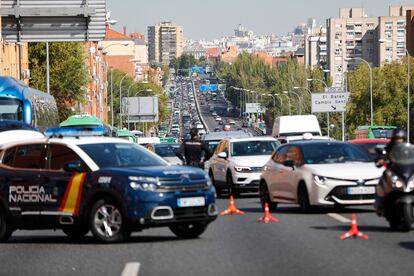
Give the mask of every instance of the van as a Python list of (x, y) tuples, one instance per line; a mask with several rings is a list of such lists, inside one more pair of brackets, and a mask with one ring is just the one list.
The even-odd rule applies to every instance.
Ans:
[(272, 136), (278, 139), (280, 142), (285, 143), (293, 140), (316, 139), (330, 139), (327, 137), (323, 137), (321, 131), (319, 123), (315, 115), (293, 115), (291, 116), (281, 116), (276, 118), (274, 123), (272, 132)]

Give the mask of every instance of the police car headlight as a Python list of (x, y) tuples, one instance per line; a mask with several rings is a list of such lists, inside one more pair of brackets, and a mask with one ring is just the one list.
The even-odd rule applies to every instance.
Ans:
[(131, 188), (135, 190), (139, 190), (151, 192), (157, 191), (159, 188), (159, 179), (155, 177), (139, 177), (131, 176), (130, 175), (129, 180), (131, 180), (130, 185)]

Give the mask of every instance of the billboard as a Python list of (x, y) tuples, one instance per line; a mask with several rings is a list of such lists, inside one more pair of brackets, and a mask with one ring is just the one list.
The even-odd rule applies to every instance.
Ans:
[(246, 109), (245, 109), (247, 113), (265, 113), (265, 107), (263, 106), (259, 103), (246, 103)]
[(159, 117), (158, 110), (158, 97), (124, 97), (122, 100), (122, 116), (126, 117), (126, 122), (130, 123), (141, 122), (158, 122)]
[(75, 41), (79, 42), (90, 41), (100, 41), (104, 39), (105, 35), (105, 26), (107, 17), (106, 0), (73, 0), (69, 1), (55, 0), (27, 0), (25, 1), (1, 1), (0, 15), (2, 18), (2, 37), (4, 41), (11, 42), (35, 42), (58, 41)]

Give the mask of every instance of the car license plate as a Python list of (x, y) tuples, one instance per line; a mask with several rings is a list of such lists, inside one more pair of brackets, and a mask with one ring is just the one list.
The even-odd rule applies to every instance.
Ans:
[(347, 193), (350, 195), (367, 194), (374, 194), (375, 192), (375, 187), (366, 187), (360, 186), (362, 187), (348, 187), (347, 189)]
[(205, 206), (205, 198), (203, 197), (188, 197), (186, 198), (179, 198), (177, 201), (178, 207), (192, 207), (201, 206)]

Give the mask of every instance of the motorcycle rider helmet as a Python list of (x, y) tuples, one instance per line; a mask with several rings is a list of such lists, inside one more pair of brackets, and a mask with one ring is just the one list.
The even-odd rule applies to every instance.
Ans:
[(403, 129), (396, 129), (394, 130), (393, 131), (392, 140), (403, 139), (405, 142), (407, 138), (407, 132)]

